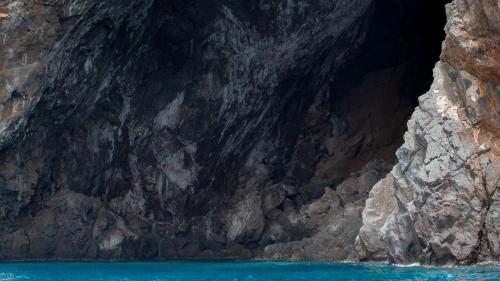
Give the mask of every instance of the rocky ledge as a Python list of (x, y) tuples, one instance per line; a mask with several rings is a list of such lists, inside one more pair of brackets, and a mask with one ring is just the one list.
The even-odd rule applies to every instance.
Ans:
[(147, 0), (30, 0), (26, 1), (0, 0), (0, 260), (103, 259), (176, 259), (385, 260), (408, 262), (467, 264), (483, 261), (498, 261), (500, 253), (500, 125), (499, 51), (500, 8), (495, 0), (456, 0), (447, 5), (446, 39), (443, 31), (446, 1), (382, 0), (283, 1)]

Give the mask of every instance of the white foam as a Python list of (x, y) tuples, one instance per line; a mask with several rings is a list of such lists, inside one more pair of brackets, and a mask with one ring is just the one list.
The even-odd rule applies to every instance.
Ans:
[(396, 267), (419, 267), (421, 266), (420, 263), (413, 263), (409, 264), (395, 264)]

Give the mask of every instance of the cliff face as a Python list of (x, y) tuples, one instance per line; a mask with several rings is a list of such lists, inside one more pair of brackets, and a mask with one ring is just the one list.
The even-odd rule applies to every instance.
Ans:
[(320, 102), (326, 98), (329, 80), (363, 41), (371, 1), (305, 2), (248, 4), (244, 1), (2, 1), (3, 62), (2, 66), (3, 100), (1, 143), (1, 192), (0, 257), (7, 259), (91, 258), (110, 259), (135, 258), (254, 257), (268, 244), (299, 239), (314, 233), (321, 223), (305, 220), (306, 214), (299, 210), (323, 195), (326, 175), (312, 181), (319, 148), (330, 133), (318, 131), (317, 126), (328, 127), (329, 118)]
[(388, 176), (374, 186), (363, 213), (363, 226), (357, 239), (357, 251), (361, 259), (384, 258), (388, 256), (396, 262), (421, 261), (428, 263), (453, 263), (468, 264), (481, 261), (498, 260), (500, 255), (500, 192), (500, 118), (498, 104), (500, 97), (499, 85), (500, 55), (498, 47), (500, 40), (500, 8), (497, 1), (474, 1), (460, 0), (447, 5), (448, 21), (441, 59), (434, 69), (434, 81), (429, 92), (419, 98), (419, 104), (408, 124), (408, 130), (405, 134), (405, 142), (397, 152), (398, 163)]
[(170, 1), (150, 0), (96, 1), (92, 0), (34, 1), (0, 1), (0, 259), (260, 258), (273, 259), (374, 259), (388, 256), (401, 262), (417, 259), (432, 262), (452, 261), (469, 262), (498, 258), (498, 157), (498, 49), (498, 6), (492, 2), (455, 2), (448, 8), (447, 38), (431, 91), (419, 99), (421, 104), (413, 115), (393, 172), (380, 182), (394, 164), (394, 154), (418, 96), (427, 91), (432, 79), (430, 70), (439, 56), (445, 1), (382, 0), (292, 1)]

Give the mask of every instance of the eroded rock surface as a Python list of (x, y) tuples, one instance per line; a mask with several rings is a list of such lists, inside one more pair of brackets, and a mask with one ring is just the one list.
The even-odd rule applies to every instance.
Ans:
[[(382, 0), (288, 1), (212, 1), (108, 0), (24, 1), (0, 0), (0, 249), (0, 259), (154, 259), (177, 258), (246, 258), (296, 260), (342, 260), (352, 258), (410, 260), (471, 262), (498, 258), (498, 157), (498, 87), (497, 74), (498, 12), (494, 2), (455, 2), (449, 9), (448, 36), (432, 90), (421, 99), (398, 155), (398, 164), (386, 178), (417, 97), (429, 88), (432, 68), (439, 54), (443, 34), (440, 13), (445, 1)], [(373, 185), (371, 198), (364, 204)]]
[(363, 226), (357, 239), (357, 257), (361, 259), (388, 258), (397, 262), (453, 263), (468, 264), (483, 261), (498, 261), (500, 254), (498, 230), (500, 225), (498, 218), (500, 179), (500, 118), (498, 104), (500, 97), (499, 79), (500, 59), (498, 47), (500, 40), (500, 8), (497, 1), (475, 1), (459, 0), (447, 5), (448, 22), (446, 28), (447, 35), (443, 46), (442, 61), (437, 64), (434, 70), (434, 82), (429, 92), (418, 99), (420, 103), (409, 122), (404, 145), (397, 151), (398, 163), (390, 174), (372, 189), (363, 214)]
[(310, 237), (289, 242), (274, 243), (265, 247), (263, 253), (258, 257), (264, 259), (291, 260), (347, 260), (353, 251), (355, 239), (362, 224), (361, 216), (370, 188), (384, 175), (388, 168), (383, 162), (371, 162), (360, 171), (356, 173), (333, 189), (327, 186), (322, 198), (303, 206), (299, 211), (293, 210), (285, 210), (278, 218), (279, 223), (270, 225), (269, 234), (264, 234), (273, 237), (281, 237), (287, 233), (294, 233), (288, 229), (296, 228), (311, 232)]
[[(292, 231), (284, 225), (272, 223), (286, 211), (293, 212), (321, 197), (332, 179), (325, 174), (312, 181), (320, 149), (331, 131), (314, 131), (314, 127), (330, 129), (329, 114), (321, 103), (329, 97), (328, 84), (364, 41), (373, 1), (250, 3), (246, 1), (88, 1), (1, 1), (2, 60), (1, 71), (2, 114), (0, 136), (0, 190), (1, 194), (0, 259), (72, 259), (187, 258), (206, 257), (229, 258), (254, 257), (266, 244), (304, 238), (317, 230), (311, 227), (309, 234), (298, 227)], [(357, 169), (353, 167), (334, 177), (339, 181)]]

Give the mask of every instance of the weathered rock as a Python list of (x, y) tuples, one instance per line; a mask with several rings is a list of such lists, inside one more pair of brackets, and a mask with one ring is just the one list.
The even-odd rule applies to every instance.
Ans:
[(451, 263), (466, 264), (499, 259), (498, 236), (498, 200), (497, 191), (500, 187), (499, 112), (495, 105), (500, 97), (498, 82), (500, 65), (497, 46), (500, 39), (499, 5), (493, 1), (455, 1), (447, 6), (448, 22), (446, 27), (447, 35), (444, 45), (441, 62), (436, 65), (434, 72), (434, 82), (429, 92), (420, 98), (420, 104), (409, 121), (404, 145), (397, 151), (398, 163), (390, 174), (373, 188), (363, 214), (363, 226), (357, 239), (357, 258), (364, 259), (387, 256), (397, 262)]
[[(274, 243), (265, 247), (259, 258), (264, 259), (295, 260), (346, 260), (353, 251), (356, 237), (362, 224), (361, 215), (370, 188), (388, 171), (388, 165), (379, 161), (368, 164), (361, 170), (337, 186), (335, 191), (327, 186), (322, 197), (301, 208), (300, 212), (287, 214), (288, 222), (270, 226), (267, 235), (271, 236), (273, 242), (285, 241), (280, 243)], [(282, 238), (285, 232), (290, 233), (297, 228), (306, 233), (311, 233), (302, 239), (289, 242)]]
[[(281, 190), (276, 195), (266, 194), (267, 188), (287, 180), (299, 189), (309, 185), (317, 156), (297, 153), (300, 134), (307, 138), (317, 135), (320, 142), (327, 133), (301, 130), (312, 103), (324, 95), (332, 76), (340, 71), (364, 41), (364, 25), (369, 19), (372, 1), (339, 1), (335, 3), (296, 1), (262, 6), (240, 1), (98, 1), (10, 1), (0, 1), (1, 26), (0, 99), (2, 117), (0, 121), (0, 258), (5, 259), (59, 259), (101, 258), (105, 259), (217, 257), (250, 257), (254, 249), (266, 243), (260, 243), (265, 228), (272, 224), (266, 216), (278, 218), (285, 209), (289, 212), (300, 209), (302, 199), (313, 200), (323, 194)], [(321, 112), (322, 127), (329, 128), (328, 113)], [(293, 174), (294, 168), (305, 163), (308, 167), (304, 173)]]
[(358, 258), (379, 259), (389, 254), (395, 260), (423, 259), (431, 262), (488, 260), (498, 256), (498, 158), (493, 157), (498, 149), (498, 98), (496, 50), (498, 17), (494, 2), (456, 1), (449, 9), (448, 37), (432, 91), (424, 97), (412, 120), (395, 170), (374, 188), (362, 221), (361, 214), (371, 187), (386, 175), (417, 97), (427, 90), (431, 80), (430, 69), (438, 58), (442, 38), (440, 10), (444, 1), (383, 0), (287, 1), (218, 1), (104, 0), (26, 1), (0, 0), (0, 233), (0, 259), (118, 259), (193, 258), (340, 259), (351, 257), (359, 227), (365, 225), (358, 237)]
[(227, 240), (233, 242), (254, 242), (260, 240), (264, 225), (264, 216), (262, 208), (262, 201), (260, 197), (255, 191), (246, 195), (242, 200), (237, 202), (235, 208), (228, 210), (228, 216), (226, 226), (228, 227), (227, 234)]

